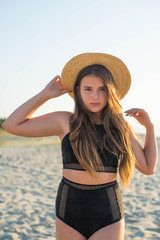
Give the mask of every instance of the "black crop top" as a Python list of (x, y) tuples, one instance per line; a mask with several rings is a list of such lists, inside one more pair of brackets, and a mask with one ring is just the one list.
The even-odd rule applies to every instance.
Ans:
[[(71, 146), (70, 139), (69, 141), (70, 132), (68, 132), (63, 139), (61, 143), (62, 156), (63, 164), (63, 169), (70, 169), (86, 171), (82, 167), (74, 154), (73, 150)], [(104, 168), (105, 172), (117, 173), (118, 164), (118, 160), (120, 155), (120, 153), (117, 149), (118, 153), (118, 157), (109, 151), (108, 152), (105, 148), (103, 151), (103, 155), (102, 153), (100, 153), (100, 157), (102, 161)], [(104, 136), (105, 132), (103, 125), (95, 125), (95, 127), (98, 133), (98, 136), (102, 138)], [(106, 141), (106, 146), (109, 147), (108, 141)]]

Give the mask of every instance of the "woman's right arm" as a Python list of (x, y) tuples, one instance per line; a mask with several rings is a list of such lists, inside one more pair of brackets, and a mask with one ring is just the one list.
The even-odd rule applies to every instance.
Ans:
[(63, 131), (62, 120), (68, 119), (69, 113), (63, 112), (56, 112), (43, 115), (38, 117), (32, 118), (31, 117), (36, 110), (43, 104), (47, 101), (52, 98), (55, 98), (59, 96), (68, 92), (70, 91), (65, 89), (64, 89), (60, 81), (60, 77), (56, 76), (53, 80), (51, 80), (47, 86), (39, 93), (33, 97), (23, 104), (12, 113), (5, 121), (2, 126), (5, 130), (12, 134), (21, 136), (30, 137), (36, 137), (51, 136), (55, 135), (59, 136), (61, 135)]

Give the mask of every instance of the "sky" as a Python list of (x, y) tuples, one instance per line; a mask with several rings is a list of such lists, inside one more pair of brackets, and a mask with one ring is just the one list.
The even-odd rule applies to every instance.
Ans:
[[(52, 78), (56, 75), (61, 75), (62, 70), (67, 61), (78, 54), (88, 52), (101, 52), (113, 55), (121, 59), (127, 66), (131, 74), (132, 80), (131, 88), (126, 96), (120, 102), (122, 106), (123, 112), (131, 108), (142, 108), (146, 110), (155, 126), (157, 135), (160, 135), (160, 115), (159, 111), (160, 89), (160, 73), (159, 69), (160, 43), (160, 0), (136, 0), (132, 1), (128, 0), (83, 0), (79, 1), (71, 0), (61, 0), (57, 1), (53, 0), (0, 0), (0, 103), (0, 117), (8, 117), (17, 107), (41, 91)], [(74, 111), (74, 104), (73, 99), (66, 94), (56, 99), (52, 99), (39, 108), (33, 116), (36, 116), (55, 111)], [(146, 131), (136, 120), (130, 117), (125, 117), (137, 132)]]

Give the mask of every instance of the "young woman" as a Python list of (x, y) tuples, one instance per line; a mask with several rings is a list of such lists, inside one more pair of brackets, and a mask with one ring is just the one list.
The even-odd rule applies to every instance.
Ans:
[[(119, 59), (111, 55), (99, 53), (85, 53), (77, 56), (70, 60), (63, 69), (61, 77), (57, 76), (39, 93), (21, 106), (10, 115), (3, 125), (4, 129), (13, 134), (28, 137), (59, 136), (61, 143), (63, 162), (63, 178), (59, 186), (56, 201), (56, 234), (57, 240), (102, 240), (106, 239), (115, 240), (120, 240), (124, 239), (124, 228), (123, 207), (119, 187), (117, 181), (117, 169), (119, 169), (122, 187), (128, 186), (132, 176), (134, 167), (144, 174), (153, 174), (155, 169), (157, 158), (157, 150), (153, 124), (145, 110), (136, 108), (126, 111), (126, 116), (132, 116), (142, 125), (146, 128), (146, 136), (144, 148), (142, 148), (132, 129), (123, 117), (122, 110), (119, 100), (123, 98), (128, 91), (130, 86), (130, 75), (128, 70), (124, 63)], [(32, 114), (43, 104), (48, 100), (59, 96), (68, 92), (74, 98), (75, 104), (75, 112), (54, 112), (39, 117), (31, 118)]]

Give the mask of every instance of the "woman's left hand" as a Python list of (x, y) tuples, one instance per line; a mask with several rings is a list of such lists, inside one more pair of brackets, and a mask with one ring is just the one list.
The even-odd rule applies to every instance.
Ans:
[(147, 128), (148, 127), (151, 125), (152, 125), (152, 123), (148, 114), (144, 109), (135, 108), (131, 108), (133, 109), (130, 109), (126, 111), (125, 110), (126, 116), (128, 116), (132, 117), (132, 116), (142, 125)]

